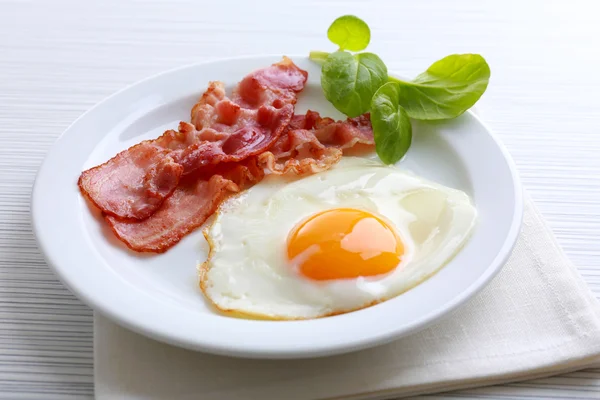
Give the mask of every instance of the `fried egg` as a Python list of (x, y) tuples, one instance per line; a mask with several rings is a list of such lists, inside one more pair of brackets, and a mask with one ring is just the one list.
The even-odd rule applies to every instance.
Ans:
[(203, 232), (210, 246), (209, 258), (200, 267), (200, 286), (207, 299), (222, 311), (249, 316), (276, 319), (307, 319), (339, 314), (367, 307), (399, 295), (433, 275), (449, 261), (466, 242), (475, 224), (477, 212), (467, 194), (426, 180), (392, 166), (386, 166), (376, 161), (362, 158), (346, 157), (331, 170), (296, 180), (272, 175), (239, 196), (230, 198), (220, 206), (211, 225)]

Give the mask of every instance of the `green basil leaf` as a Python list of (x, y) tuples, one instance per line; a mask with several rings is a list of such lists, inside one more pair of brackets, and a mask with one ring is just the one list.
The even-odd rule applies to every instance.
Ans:
[(330, 54), (322, 66), (321, 85), (326, 98), (340, 111), (350, 117), (355, 117), (369, 111), (373, 95), (388, 79), (386, 66), (379, 57), (371, 53), (362, 53), (354, 55), (344, 51), (339, 51)]
[(367, 47), (370, 41), (370, 30), (368, 26), (364, 21), (353, 15), (346, 15), (336, 19), (331, 25), (328, 30), (327, 35), (330, 41), (339, 46), (341, 50), (361, 51)]
[(412, 128), (409, 116), (404, 108), (398, 103), (401, 95), (401, 88), (397, 83), (389, 82), (379, 88), (372, 99), (371, 114), (371, 119), (376, 147), (376, 151), (379, 157), (384, 163), (389, 164), (398, 162), (406, 153), (411, 145), (412, 135)]
[(484, 58), (477, 54), (454, 54), (446, 57), (434, 63), (423, 73), (419, 75), (411, 82), (406, 82), (390, 78), (391, 81), (397, 82), (400, 86), (400, 103), (411, 118), (421, 120), (432, 120), (449, 119), (457, 117), (473, 106), (485, 91), (490, 77), (490, 69)]

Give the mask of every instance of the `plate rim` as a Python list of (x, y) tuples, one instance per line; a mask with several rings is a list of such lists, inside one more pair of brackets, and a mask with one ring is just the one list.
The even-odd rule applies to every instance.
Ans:
[[(32, 228), (36, 242), (47, 264), (63, 284), (84, 303), (113, 321), (133, 331), (163, 342), (194, 350), (223, 355), (251, 358), (307, 358), (339, 354), (384, 344), (423, 329), (443, 317), (450, 314), (484, 288), (500, 271), (510, 256), (518, 238), (522, 222), (524, 209), (524, 195), (516, 165), (504, 145), (486, 123), (476, 114), (470, 110), (466, 112), (482, 126), (498, 148), (510, 173), (515, 195), (514, 200), (515, 208), (510, 228), (498, 253), (480, 276), (450, 301), (413, 321), (402, 329), (383, 333), (361, 340), (356, 339), (351, 343), (340, 343), (324, 348), (315, 347), (308, 349), (303, 347), (284, 349), (252, 349), (242, 346), (220, 346), (209, 342), (187, 341), (133, 322), (121, 313), (115, 311), (115, 307), (107, 307), (104, 303), (93, 298), (73, 284), (67, 274), (63, 274), (61, 267), (56, 264), (50, 255), (51, 251), (41, 233), (38, 221), (35, 204), (40, 185), (39, 180), (42, 171), (48, 168), (49, 158), (69, 131), (73, 129), (82, 119), (86, 118), (99, 107), (132, 88), (163, 76), (187, 69), (226, 62), (280, 58), (282, 54), (259, 54), (234, 57), (215, 58), (200, 62), (191, 63), (154, 74), (130, 84), (115, 92), (94, 105), (71, 123), (57, 138), (47, 152), (36, 174), (32, 189), (30, 208)], [(306, 55), (289, 55), (290, 59), (300, 58), (307, 59)], [(391, 76), (402, 76), (391, 71)]]

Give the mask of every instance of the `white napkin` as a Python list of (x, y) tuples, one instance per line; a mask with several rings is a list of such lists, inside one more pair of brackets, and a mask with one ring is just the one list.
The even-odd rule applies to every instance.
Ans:
[(192, 352), (156, 342), (122, 328), (97, 315), (95, 321), (95, 383), (97, 399), (229, 399), (293, 400), (308, 399), (382, 399), (527, 379), (580, 369), (600, 362), (600, 306), (573, 266), (565, 257), (533, 204), (528, 200), (521, 235), (509, 262), (491, 284), (467, 304), (438, 324), (388, 345), (345, 355), (318, 359), (282, 361), (236, 359)]

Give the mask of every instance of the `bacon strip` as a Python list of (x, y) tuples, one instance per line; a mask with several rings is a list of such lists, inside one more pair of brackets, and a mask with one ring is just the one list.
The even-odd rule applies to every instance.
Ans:
[(288, 104), (294, 105), (297, 100), (297, 95), (304, 87), (308, 77), (308, 73), (295, 65), (289, 57), (284, 57), (282, 61), (271, 66), (254, 72), (245, 77), (234, 91), (233, 96), (233, 101), (247, 108), (257, 108), (263, 105), (269, 105), (280, 108)]
[(263, 153), (258, 156), (259, 163), (271, 173), (279, 175), (292, 172), (298, 175), (305, 175), (320, 172), (328, 169), (339, 161), (342, 156), (342, 151), (334, 147), (327, 147), (318, 140), (314, 132), (309, 130), (297, 129), (288, 132), (286, 136), (280, 139), (271, 150)]
[(304, 115), (296, 115), (290, 124), (290, 128), (286, 135), (281, 136), (271, 149), (259, 155), (259, 163), (272, 173), (283, 174), (290, 172), (300, 175), (316, 173), (330, 168), (340, 160), (344, 151), (358, 145), (374, 146), (374, 141), (372, 129), (368, 114), (343, 121), (335, 121), (330, 118), (323, 118), (316, 112), (310, 110)]
[[(200, 107), (196, 114), (199, 118), (196, 122), (196, 128), (200, 130), (200, 135), (215, 137), (218, 141), (199, 141), (178, 152), (173, 157), (176, 161), (184, 166), (184, 174), (188, 174), (209, 164), (217, 164), (221, 162), (237, 162), (254, 155), (259, 154), (271, 147), (287, 128), (293, 115), (293, 105), (286, 105), (280, 109), (269, 106), (262, 106), (255, 110), (241, 108), (225, 98), (214, 106)], [(231, 119), (228, 126), (221, 123), (225, 119)], [(231, 113), (235, 113), (235, 117), (223, 116)]]
[(259, 167), (256, 158), (252, 157), (242, 163), (229, 163), (220, 165), (213, 171), (198, 179), (186, 179), (164, 203), (162, 207), (150, 217), (142, 221), (128, 221), (109, 216), (104, 217), (115, 235), (131, 249), (140, 252), (149, 252), (162, 253), (178, 242), (187, 234), (203, 224), (228, 194), (235, 193), (261, 180), (264, 175), (263, 169)]
[(184, 168), (168, 156), (169, 151), (157, 146), (150, 141), (145, 141), (117, 155), (105, 163), (85, 171), (80, 176), (78, 184), (83, 194), (106, 214), (127, 218), (141, 219), (149, 217), (175, 189)]
[(358, 144), (371, 146), (375, 144), (373, 134), (369, 113), (364, 114), (354, 118), (349, 118), (344, 121), (336, 121), (327, 117), (321, 117), (319, 113), (314, 111), (309, 110), (305, 115), (295, 115), (290, 125), (290, 130), (299, 129), (305, 129), (314, 131), (315, 135), (320, 142), (326, 145), (334, 146), (341, 149), (348, 149)]

